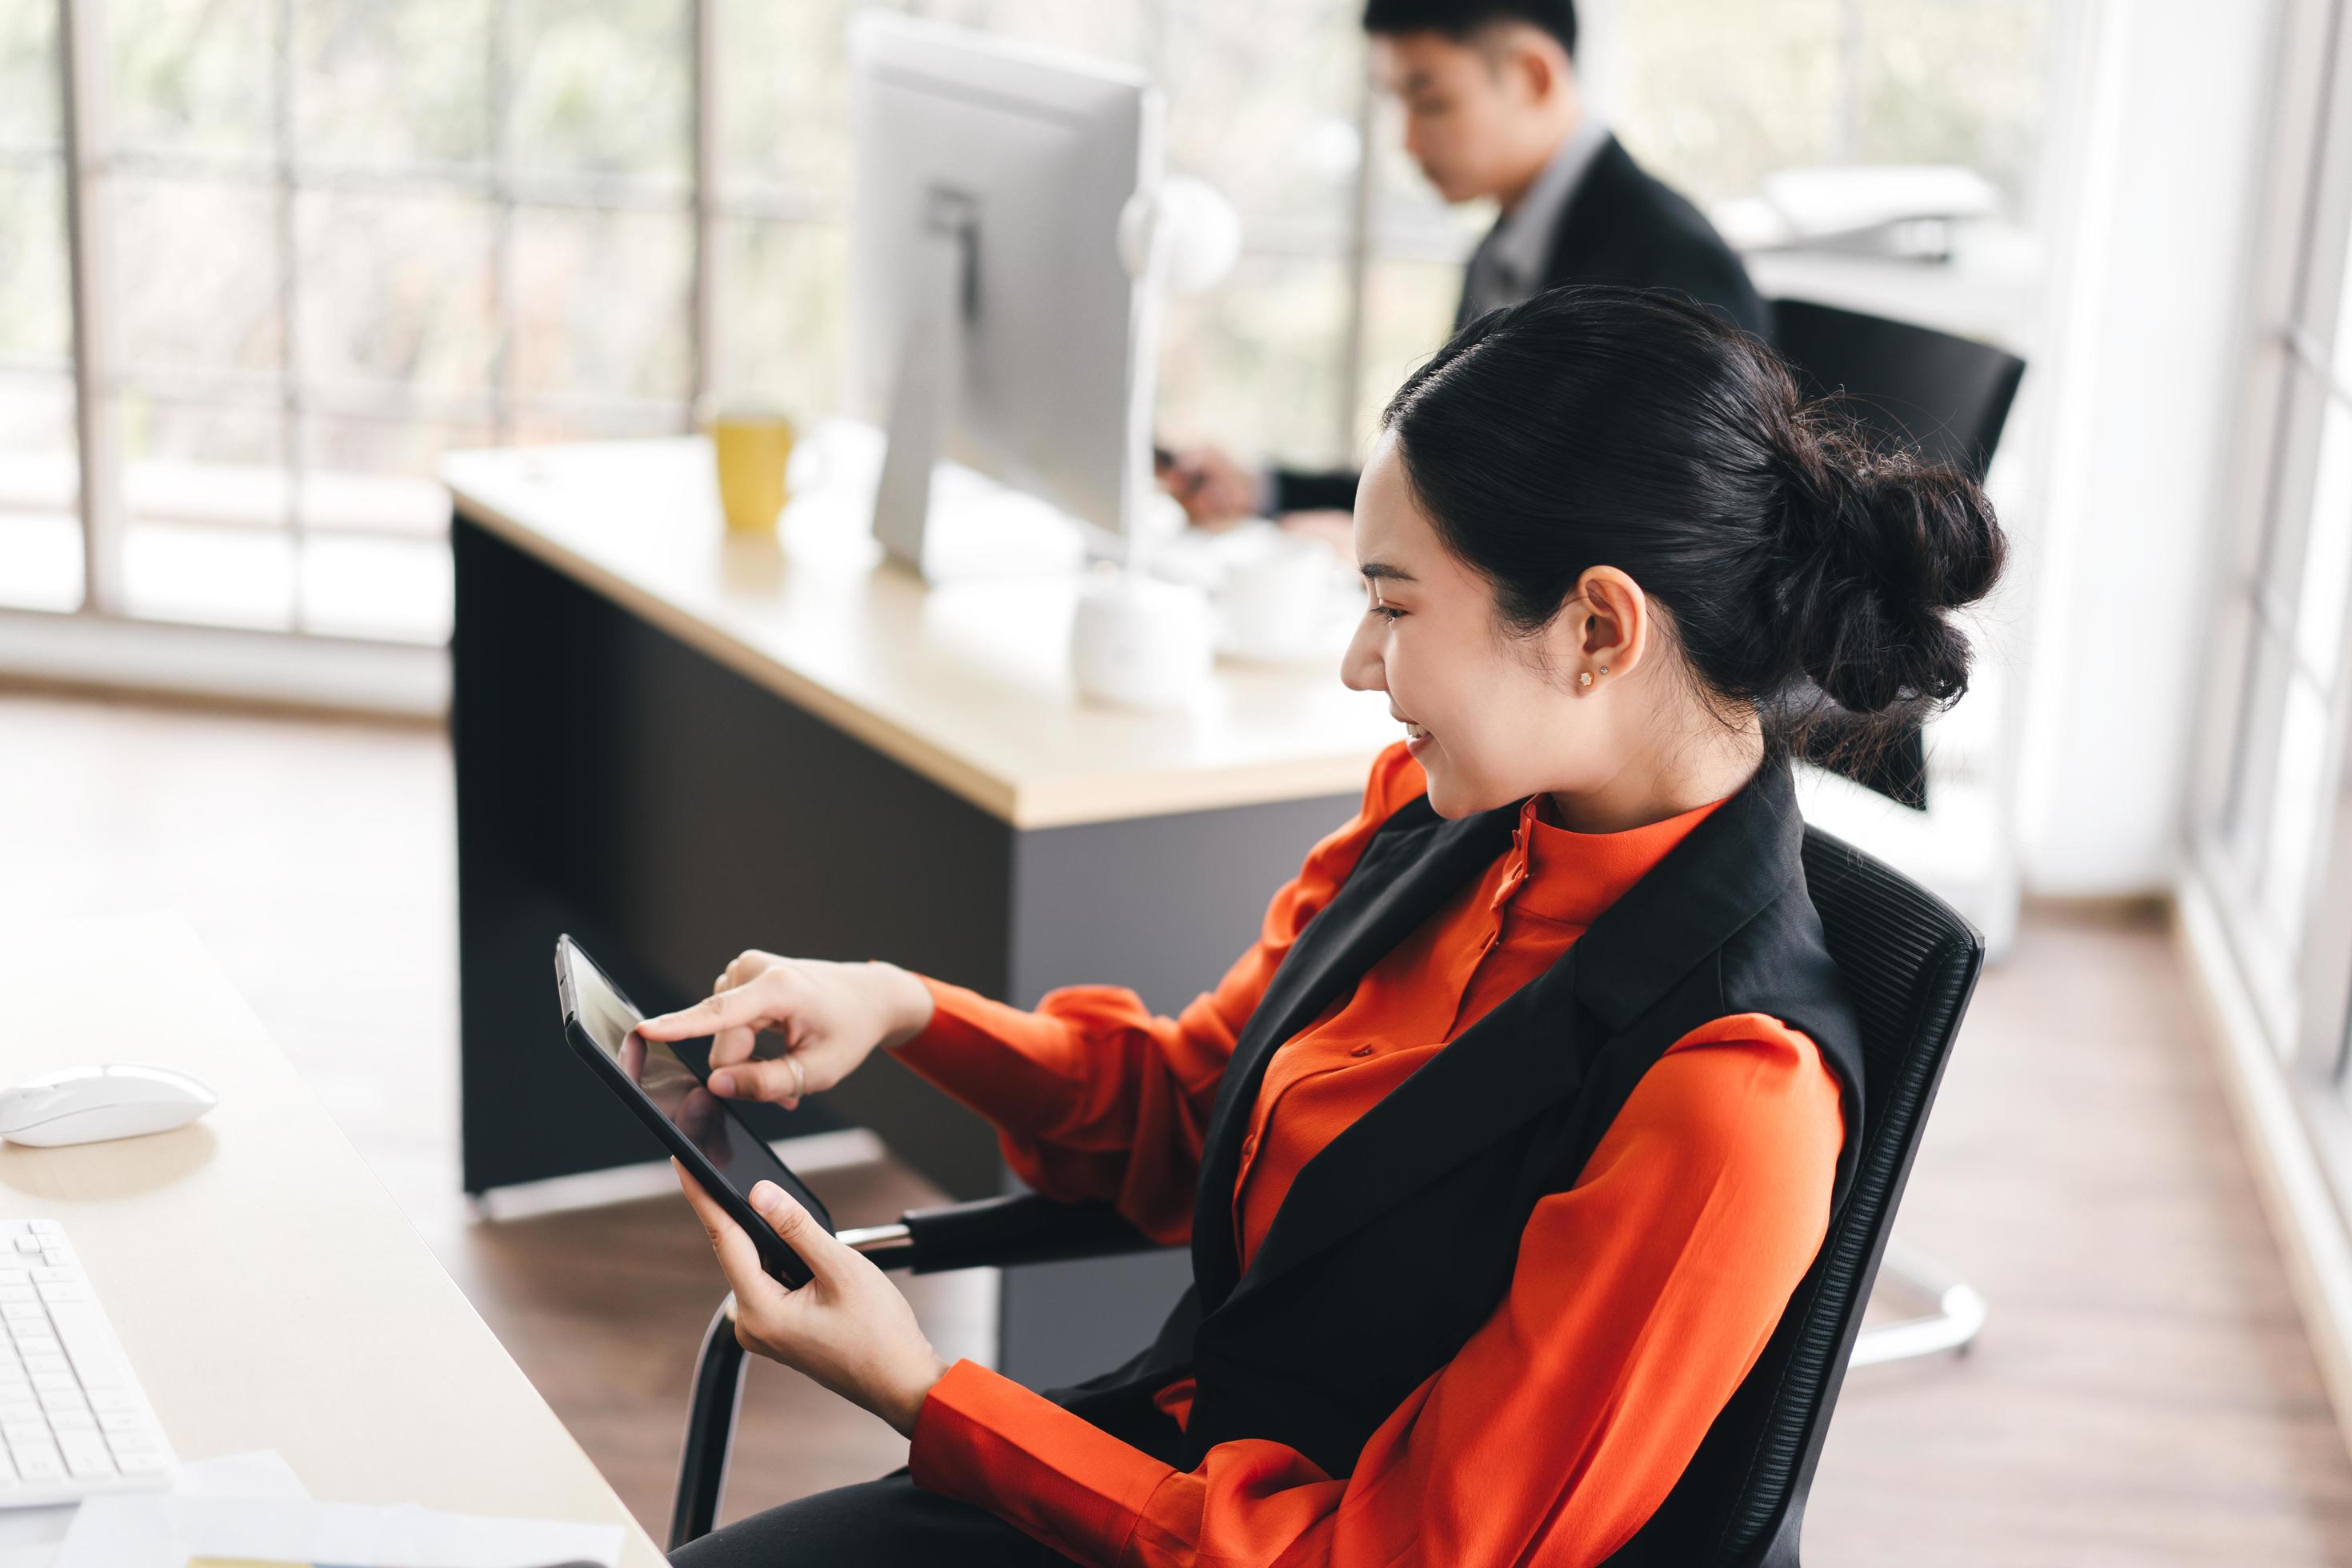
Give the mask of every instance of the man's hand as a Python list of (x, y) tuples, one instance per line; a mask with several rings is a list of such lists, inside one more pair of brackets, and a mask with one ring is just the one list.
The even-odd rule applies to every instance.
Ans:
[(1202, 447), (1176, 451), (1171, 462), (1158, 469), (1163, 486), (1178, 501), (1193, 525), (1214, 530), (1255, 515), (1260, 507), (1261, 475), (1243, 467), (1219, 447)]

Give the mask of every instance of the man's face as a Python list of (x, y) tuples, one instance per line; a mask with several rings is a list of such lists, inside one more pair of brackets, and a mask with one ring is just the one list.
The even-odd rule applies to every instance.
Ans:
[(1374, 67), (1382, 86), (1398, 99), (1403, 110), (1405, 150), (1445, 201), (1457, 203), (1509, 193), (1524, 183), (1532, 157), (1537, 167), (1549, 150), (1541, 81), (1524, 54), (1524, 42), (1507, 36), (1457, 41), (1439, 32), (1376, 36), (1372, 41)]

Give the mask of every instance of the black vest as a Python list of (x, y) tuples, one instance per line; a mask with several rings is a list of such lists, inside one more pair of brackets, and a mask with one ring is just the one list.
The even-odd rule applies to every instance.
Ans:
[[(1349, 1475), (1370, 1435), (1495, 1311), (1507, 1291), (1523, 1228), (1538, 1200), (1570, 1188), (1640, 1078), (1675, 1040), (1708, 1021), (1749, 1011), (1775, 1016), (1810, 1036), (1842, 1081), (1846, 1125), (1832, 1205), (1843, 1203), (1858, 1149), (1862, 1055), (1859, 1034), (1806, 889), (1800, 856), (1803, 831), (1787, 764), (1773, 760), (1609, 909), (1564, 955), (1428, 1060), (1305, 1164), (1246, 1272), (1240, 1271), (1232, 1211), (1241, 1141), (1270, 1057), (1509, 847), (1518, 805), (1446, 822), (1421, 796), (1382, 824), (1331, 902), (1313, 918), (1276, 973), (1236, 1046), (1208, 1124), (1192, 1234), (1195, 1279), (1151, 1348), (1116, 1371), (1052, 1398), (1189, 1471), (1222, 1441), (1259, 1437), (1292, 1447), (1333, 1478)], [(1198, 1384), (1182, 1434), (1149, 1406), (1150, 1393), (1188, 1371)]]

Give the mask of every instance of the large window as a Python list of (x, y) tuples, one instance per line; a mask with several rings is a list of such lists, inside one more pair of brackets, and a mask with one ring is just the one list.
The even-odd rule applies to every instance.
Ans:
[(1745, 0), (1622, 0), (1594, 10), (1609, 56), (1605, 89), (1615, 117), (1631, 129), (1652, 167), (1703, 203), (1744, 195), (1774, 170), (1816, 164), (1954, 163), (1974, 168), (2001, 191), (2014, 217), (2031, 215), (2040, 167), (2048, 70), (2059, 6), (2049, 0), (1775, 0), (1768, 7)]
[[(450, 581), (436, 458), (452, 446), (679, 432), (701, 392), (757, 390), (818, 411), (839, 385), (847, 164), (844, 33), (856, 0), (0, 0), (0, 605), (429, 642), (446, 635)], [(1369, 100), (1357, 0), (925, 0), (901, 8), (1144, 67), (1169, 92), (1171, 164), (1221, 185), (1244, 213), (1246, 254), (1224, 286), (1169, 311), (1161, 417), (1171, 435), (1307, 460), (1343, 459), (1361, 442), (1375, 407), (1449, 324), (1461, 258), (1492, 214), (1442, 209), (1399, 153), (1390, 110)], [(1634, 153), (1703, 201), (1747, 193), (1769, 167), (1820, 161), (1958, 161), (1984, 169), (2028, 216), (2052, 0), (1604, 0), (1585, 5), (1593, 93)]]
[(2297, 68), (2281, 96), (2266, 256), (2261, 275), (2235, 520), (2215, 644), (2217, 697), (2207, 720), (2209, 765), (2198, 798), (2197, 864), (2225, 922), (2274, 1046), (2294, 1063), (2299, 1079), (2328, 1098), (2341, 1093), (2352, 983), (2352, 835), (2337, 830), (2348, 820), (2345, 751), (2352, 688), (2346, 679), (2347, 605), (2352, 591), (2352, 35), (2341, 1), (2302, 13), (2284, 57)]
[(0, 595), (44, 609), (73, 609), (83, 596), (69, 289), (61, 145), (59, 8), (52, 3), (0, 7)]

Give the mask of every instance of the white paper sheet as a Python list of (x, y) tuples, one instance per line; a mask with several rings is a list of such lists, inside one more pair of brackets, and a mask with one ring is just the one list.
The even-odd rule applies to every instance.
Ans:
[(183, 1496), (222, 1499), (233, 1498), (289, 1501), (307, 1500), (310, 1495), (284, 1458), (275, 1450), (259, 1450), (183, 1466), (176, 1492)]
[[(28, 1562), (20, 1568), (184, 1568), (191, 1555), (307, 1564), (354, 1564), (375, 1568), (534, 1568), (577, 1560), (615, 1568), (624, 1539), (620, 1525), (527, 1521), (442, 1513), (418, 1508), (310, 1502), (283, 1460), (272, 1452), (187, 1468), (182, 1493), (90, 1499), (80, 1506), (53, 1559)], [(0, 1556), (0, 1568), (21, 1567)]]
[[(176, 1489), (181, 1495), (202, 1497), (245, 1497), (279, 1500), (300, 1500), (309, 1495), (280, 1454), (265, 1450), (181, 1466)], [(70, 1503), (44, 1508), (0, 1510), (0, 1568), (54, 1568), (58, 1554), (80, 1505)]]

